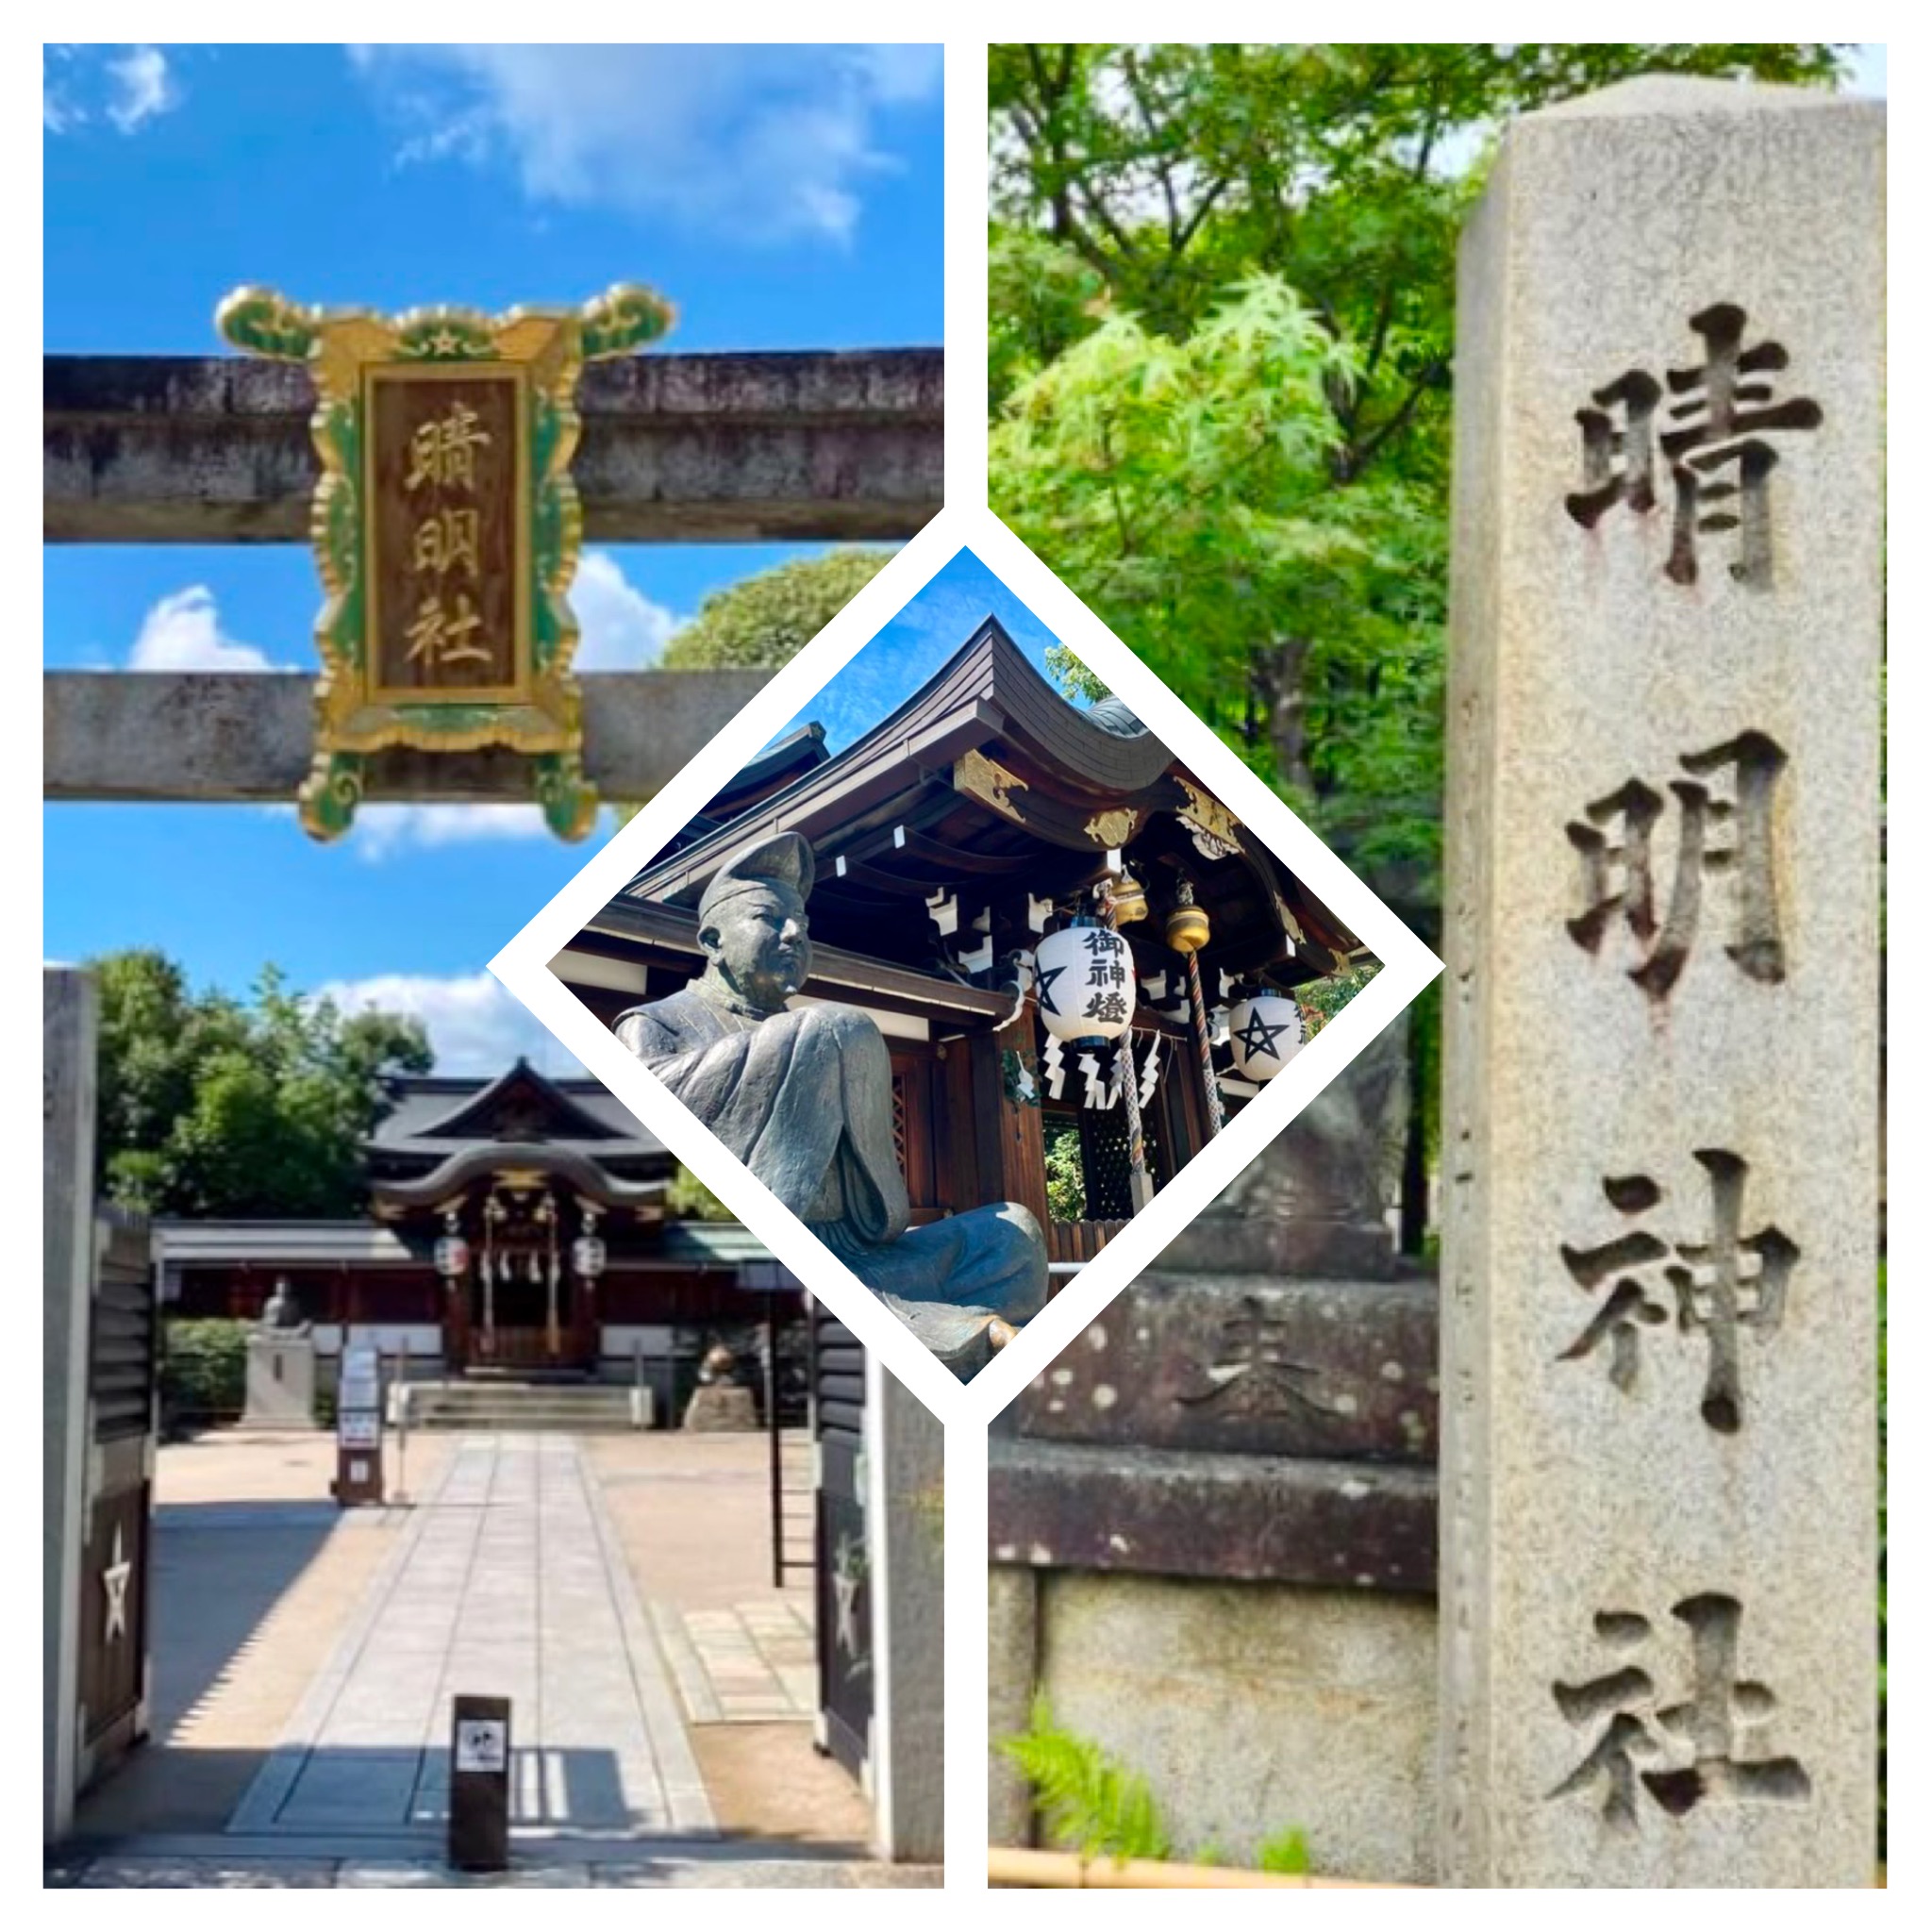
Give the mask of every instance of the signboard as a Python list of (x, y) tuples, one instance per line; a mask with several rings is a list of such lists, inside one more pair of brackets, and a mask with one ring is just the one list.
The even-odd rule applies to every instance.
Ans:
[(302, 824), (315, 838), (332, 839), (349, 827), (364, 790), (370, 756), (396, 747), (448, 755), (501, 746), (529, 758), (532, 788), (554, 831), (573, 840), (589, 830), (598, 803), (581, 770), (581, 695), (570, 669), (578, 633), (565, 598), (581, 543), (581, 516), (569, 469), (579, 428), (575, 391), (584, 359), (630, 353), (667, 331), (674, 311), (650, 291), (621, 285), (577, 310), (516, 309), (498, 317), (444, 306), (395, 316), (301, 307), (264, 288), (238, 289), (217, 309), (217, 329), (239, 349), (308, 366), (319, 394), (313, 430), (323, 467), (310, 526), (325, 596), (315, 632), (325, 669), (317, 687), (316, 758), (299, 796)]
[(508, 1723), (493, 1719), (463, 1719), (456, 1724), (455, 1770), (460, 1773), (496, 1773), (504, 1771), (508, 1764)]
[(527, 371), (518, 365), (372, 367), (364, 372), (363, 492), (372, 697), (380, 704), (515, 702), (526, 689), (530, 645), (530, 601), (517, 593), (528, 579), (529, 493), (523, 484), (527, 453), (521, 431), (527, 407)]
[(375, 1405), (379, 1374), (379, 1358), (376, 1349), (363, 1342), (347, 1347), (341, 1353), (339, 1384), (341, 1401), (352, 1402), (351, 1390), (367, 1391), (366, 1407)]
[(453, 1697), (447, 1855), (449, 1863), (459, 1870), (501, 1871), (508, 1864), (509, 1767), (511, 1706), (508, 1698), (461, 1694)]
[(337, 1395), (338, 1462), (335, 1496), (341, 1506), (383, 1500), (381, 1390), (377, 1351), (365, 1343), (345, 1348), (341, 1360)]

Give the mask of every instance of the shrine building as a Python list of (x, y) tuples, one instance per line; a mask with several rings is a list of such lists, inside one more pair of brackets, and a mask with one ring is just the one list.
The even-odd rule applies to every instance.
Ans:
[(175, 1316), (258, 1319), (278, 1280), (287, 1284), (328, 1369), (350, 1332), (419, 1377), (469, 1374), (644, 1381), (663, 1413), (678, 1413), (709, 1340), (763, 1319), (764, 1291), (779, 1291), (788, 1317), (796, 1311), (796, 1291), (757, 1239), (737, 1224), (675, 1219), (666, 1205), (676, 1159), (594, 1079), (551, 1079), (522, 1059), (494, 1079), (405, 1075), (391, 1082), (391, 1106), (365, 1145), (369, 1209), (360, 1218), (323, 1221), (158, 1222), (154, 1246), (163, 1306)]
[[(1117, 699), (1084, 709), (1060, 695), (991, 616), (930, 680), (883, 721), (835, 755), (812, 724), (772, 744), (591, 922), (551, 968), (608, 1025), (627, 1008), (673, 994), (703, 969), (695, 907), (709, 877), (749, 841), (789, 829), (811, 843), (816, 881), (808, 905), (813, 974), (793, 1003), (839, 1001), (871, 1012), (891, 1050), (895, 1137), (917, 1224), (1000, 1199), (1022, 1202), (1042, 1222), (1057, 1279), (1074, 1273), (1258, 1090), (1254, 1070), (1281, 1065), (1241, 1054), (1228, 1015), (1257, 1000), (1294, 1021), (1292, 988), (1369, 960), (1356, 937)], [(1062, 986), (1048, 957), (1062, 933), (1062, 949), (1122, 948), (1091, 963), (1124, 985), (1074, 1005), (1055, 996), (1090, 976), (1084, 956)]]

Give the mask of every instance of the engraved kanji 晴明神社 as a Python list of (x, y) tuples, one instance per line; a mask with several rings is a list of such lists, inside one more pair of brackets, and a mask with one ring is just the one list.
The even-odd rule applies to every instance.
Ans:
[(1771, 434), (1819, 428), (1824, 412), (1810, 398), (1775, 399), (1772, 376), (1789, 365), (1787, 349), (1772, 341), (1745, 346), (1746, 312), (1737, 305), (1720, 302), (1690, 317), (1690, 327), (1704, 340), (1704, 359), (1690, 368), (1667, 370), (1662, 383), (1645, 370), (1631, 369), (1592, 393), (1592, 406), (1575, 412), (1582, 434), (1585, 488), (1564, 498), (1570, 517), (1591, 529), (1618, 503), (1644, 514), (1658, 507), (1656, 471), (1659, 458), (1669, 464), (1674, 501), (1672, 539), (1664, 574), (1677, 584), (1693, 585), (1699, 576), (1699, 536), (1736, 533), (1730, 575), (1749, 588), (1765, 589), (1774, 581), (1769, 478), (1779, 459)]
[[(1727, 1435), (1741, 1427), (1740, 1333), (1747, 1328), (1766, 1337), (1778, 1329), (1799, 1248), (1778, 1228), (1770, 1224), (1746, 1237), (1740, 1233), (1747, 1164), (1724, 1150), (1702, 1149), (1694, 1157), (1706, 1171), (1711, 1196), (1711, 1230), (1708, 1241), (1667, 1243), (1641, 1224), (1592, 1248), (1560, 1246), (1562, 1261), (1578, 1287), (1602, 1298), (1595, 1315), (1557, 1359), (1576, 1361), (1607, 1349), (1610, 1381), (1627, 1394), (1638, 1383), (1641, 1329), (1662, 1327), (1674, 1318), (1680, 1332), (1704, 1331), (1709, 1360), (1699, 1411), (1709, 1427)], [(1664, 1192), (1649, 1175), (1607, 1176), (1602, 1183), (1604, 1196), (1618, 1212), (1635, 1223), (1660, 1204)]]
[(1666, 998), (1686, 965), (1700, 921), (1707, 876), (1723, 876), (1730, 884), (1732, 937), (1724, 951), (1747, 977), (1775, 985), (1786, 974), (1773, 860), (1774, 789), (1787, 761), (1784, 752), (1762, 732), (1747, 731), (1723, 744), (1678, 759), (1687, 776), (1668, 781), (1675, 810), (1675, 857), (1668, 909), (1659, 924), (1653, 838), (1670, 811), (1662, 793), (1637, 777), (1589, 804), (1564, 829), (1582, 864), (1583, 911), (1566, 923), (1571, 937), (1589, 953), (1597, 954), (1607, 932), (1621, 921), (1642, 954), (1629, 975), (1655, 999)]
[(1776, 1698), (1765, 1684), (1739, 1680), (1736, 1663), (1743, 1606), (1735, 1598), (1707, 1591), (1673, 1605), (1671, 1613), (1690, 1633), (1690, 1663), (1688, 1698), (1666, 1705), (1652, 1675), (1637, 1659), (1645, 1657), (1656, 1634), (1649, 1617), (1627, 1611), (1601, 1612), (1593, 1619), (1597, 1639), (1627, 1660), (1591, 1680), (1551, 1687), (1560, 1713), (1574, 1728), (1594, 1732), (1587, 1754), (1547, 1794), (1552, 1799), (1601, 1795), (1601, 1814), (1607, 1825), (1627, 1833), (1640, 1825), (1640, 1796), (1646, 1793), (1669, 1816), (1683, 1817), (1702, 1803), (1803, 1802), (1810, 1796), (1810, 1777), (1796, 1757), (1752, 1755), (1741, 1733), (1762, 1726), (1775, 1714)]

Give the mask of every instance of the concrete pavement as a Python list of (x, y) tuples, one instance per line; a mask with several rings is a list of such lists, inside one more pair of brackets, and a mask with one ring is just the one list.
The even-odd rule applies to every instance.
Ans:
[(447, 1816), (447, 1753), (453, 1696), (470, 1691), (512, 1699), (511, 1825), (521, 1831), (701, 1837), (716, 1825), (655, 1644), (575, 1437), (509, 1434), (461, 1438), (264, 1768), (228, 1822), (231, 1833), (441, 1833)]

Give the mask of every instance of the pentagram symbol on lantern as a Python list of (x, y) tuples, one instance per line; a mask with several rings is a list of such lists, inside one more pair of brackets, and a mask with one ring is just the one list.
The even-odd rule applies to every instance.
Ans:
[(1243, 1053), (1250, 1058), (1265, 1056), (1276, 1058), (1282, 1058), (1274, 1044), (1282, 1034), (1292, 1030), (1292, 1023), (1285, 1021), (1272, 1025), (1268, 1024), (1262, 1011), (1257, 1008), (1252, 1013), (1247, 1024), (1232, 1037), (1240, 1041)]

